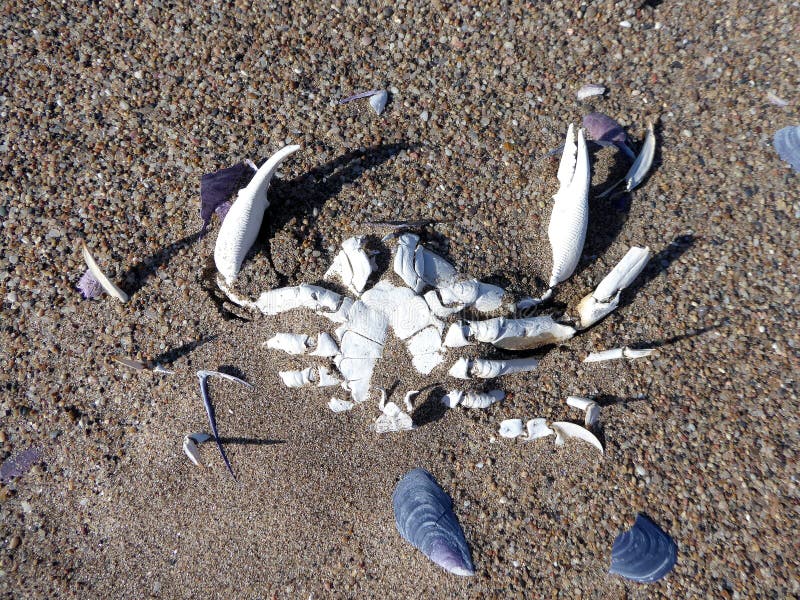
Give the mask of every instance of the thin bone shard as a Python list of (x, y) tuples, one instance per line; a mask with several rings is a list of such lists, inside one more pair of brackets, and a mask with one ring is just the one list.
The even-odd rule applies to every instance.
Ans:
[(288, 311), (300, 308), (305, 308), (317, 311), (333, 313), (339, 308), (342, 302), (342, 296), (328, 289), (313, 285), (301, 284), (302, 285), (274, 289), (262, 293), (254, 304), (263, 314), (272, 316)]
[(123, 302), (128, 302), (129, 296), (112, 282), (102, 271), (97, 264), (86, 246), (85, 242), (81, 241), (82, 254), (89, 270), (96, 280), (107, 293)]
[(331, 266), (325, 274), (324, 279), (329, 280), (334, 277), (338, 277), (349, 290), (357, 295), (363, 291), (375, 267), (374, 263), (363, 249), (364, 237), (358, 236), (346, 239), (342, 244), (342, 249), (336, 256)]
[(593, 400), (586, 398), (574, 396), (569, 396), (566, 401), (569, 406), (584, 411), (585, 417), (584, 422), (586, 429), (591, 429), (598, 422), (600, 414), (600, 407)]
[(598, 362), (626, 358), (630, 360), (649, 356), (656, 350), (654, 348), (644, 349), (633, 349), (626, 346), (598, 352), (592, 352), (584, 359), (584, 363)]
[(308, 368), (301, 370), (280, 371), (278, 374), (285, 386), (291, 388), (295, 388), (309, 385), (315, 381), (314, 377), (312, 374), (312, 368), (308, 366)]
[[(493, 404), (502, 400), (505, 398), (505, 394), (502, 390), (497, 389), (487, 392), (481, 392), (470, 390), (462, 394), (460, 398), (460, 405), (469, 409), (482, 409), (487, 408)], [(451, 395), (458, 392), (450, 392)]]
[(634, 163), (631, 167), (626, 176), (626, 191), (631, 191), (637, 187), (646, 177), (652, 165), (654, 157), (656, 142), (652, 123), (648, 123), (648, 131), (642, 148)]

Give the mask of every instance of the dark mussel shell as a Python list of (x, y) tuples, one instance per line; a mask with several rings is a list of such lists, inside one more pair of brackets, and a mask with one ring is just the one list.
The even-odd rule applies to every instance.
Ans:
[(670, 536), (661, 530), (649, 517), (640, 513), (631, 529), (618, 535), (613, 544), (610, 572), (641, 583), (649, 583), (657, 581), (671, 571), (677, 561), (677, 546)]

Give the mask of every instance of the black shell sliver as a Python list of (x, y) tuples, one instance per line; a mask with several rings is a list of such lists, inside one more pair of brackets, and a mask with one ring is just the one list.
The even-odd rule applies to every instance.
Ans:
[(645, 515), (640, 513), (631, 529), (618, 535), (613, 544), (610, 572), (641, 583), (649, 583), (657, 581), (665, 576), (674, 567), (677, 557), (677, 546), (670, 536), (664, 532), (649, 518)]
[(451, 573), (463, 576), (475, 575), (468, 546), (458, 521), (452, 510), (452, 501), (428, 471), (417, 467), (408, 473), (398, 482), (393, 495), (393, 505), (397, 529), (402, 536), (435, 563)]

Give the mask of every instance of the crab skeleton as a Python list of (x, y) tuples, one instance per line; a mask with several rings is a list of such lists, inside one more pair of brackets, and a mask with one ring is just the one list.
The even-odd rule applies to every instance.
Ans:
[[(513, 303), (504, 289), (459, 274), (453, 265), (424, 246), (416, 234), (406, 233), (398, 236), (391, 267), (395, 278), (385, 277), (369, 286), (376, 264), (363, 236), (346, 239), (323, 279), (338, 280), (350, 293), (345, 296), (325, 287), (305, 284), (264, 291), (255, 301), (242, 297), (232, 289), (245, 256), (254, 242), (269, 203), (267, 196), (270, 181), (281, 162), (300, 148), (292, 145), (281, 149), (259, 168), (250, 184), (240, 190), (218, 234), (214, 254), (220, 288), (233, 303), (270, 316), (293, 310), (313, 310), (336, 325), (333, 337), (324, 331), (315, 336), (309, 332), (281, 333), (264, 343), (270, 350), (312, 355), (329, 361), (297, 371), (280, 372), (281, 379), (288, 387), (339, 385), (349, 392), (353, 403), (332, 398), (330, 408), (339, 413), (370, 398), (372, 375), (380, 360), (390, 332), (405, 343), (415, 370), (427, 376), (449, 361), (449, 374), (460, 379), (495, 378), (505, 374), (535, 370), (538, 361), (533, 357), (491, 360), (476, 356), (446, 361), (450, 348), (486, 342), (502, 349), (527, 350), (567, 340), (616, 309), (621, 291), (635, 279), (647, 263), (649, 248), (633, 248), (595, 292), (584, 299), (576, 328), (547, 316), (518, 319), (505, 317), (517, 308), (546, 301), (558, 284), (571, 276), (580, 260), (587, 228), (590, 164), (582, 128), (576, 138), (571, 124), (558, 172), (560, 187), (555, 196), (548, 234), (554, 262), (547, 292), (539, 299)], [(447, 406), (485, 407), (503, 398), (502, 390), (488, 392), (453, 391), (443, 400)], [(383, 399), (378, 432), (411, 429), (404, 416), (402, 427), (391, 420), (407, 414)], [(466, 309), (486, 315), (485, 319), (458, 321), (458, 315)]]

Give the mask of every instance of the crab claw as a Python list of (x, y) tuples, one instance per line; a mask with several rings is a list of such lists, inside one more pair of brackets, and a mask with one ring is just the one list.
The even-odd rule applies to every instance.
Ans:
[(553, 266), (549, 284), (550, 288), (543, 298), (549, 297), (554, 287), (572, 275), (579, 261), (584, 243), (588, 224), (588, 196), (590, 185), (590, 164), (583, 129), (579, 129), (577, 137), (577, 146), (575, 142), (574, 127), (571, 123), (568, 130), (564, 149), (557, 176), (561, 185), (554, 198), (554, 204), (548, 229), (548, 234), (553, 256)]
[(267, 192), (270, 182), (282, 161), (301, 147), (297, 145), (291, 145), (283, 148), (270, 157), (257, 171), (248, 185), (240, 190), (220, 229), (215, 247), (214, 258), (217, 269), (227, 284), (231, 284), (238, 274), (243, 260), (256, 239), (262, 222), (264, 213), (269, 204)]

